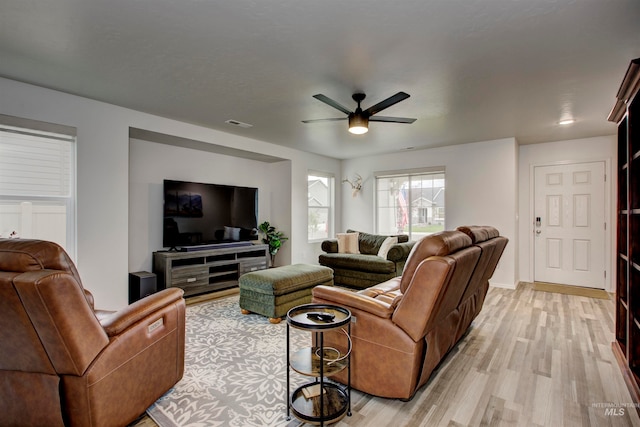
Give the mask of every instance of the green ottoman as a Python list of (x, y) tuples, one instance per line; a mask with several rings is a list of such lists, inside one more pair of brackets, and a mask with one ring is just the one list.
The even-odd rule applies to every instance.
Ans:
[(282, 317), (293, 307), (311, 302), (312, 290), (316, 285), (333, 285), (333, 270), (325, 266), (302, 264), (284, 266), (256, 271), (244, 274), (239, 279), (239, 285), (240, 291), (239, 304), (243, 314), (256, 313), (268, 317), (271, 323), (279, 323)]

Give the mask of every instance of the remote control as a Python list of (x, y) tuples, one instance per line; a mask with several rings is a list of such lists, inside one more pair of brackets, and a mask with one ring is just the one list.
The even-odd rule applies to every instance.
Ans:
[(307, 312), (307, 317), (313, 320), (319, 321), (328, 322), (332, 321), (335, 317), (335, 315), (334, 314), (319, 312), (309, 312), (308, 314)]

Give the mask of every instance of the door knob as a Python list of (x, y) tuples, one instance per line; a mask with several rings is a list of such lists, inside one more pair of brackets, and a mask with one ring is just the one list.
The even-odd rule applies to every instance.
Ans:
[(541, 230), (540, 229), (536, 229), (535, 231), (537, 235), (541, 234)]

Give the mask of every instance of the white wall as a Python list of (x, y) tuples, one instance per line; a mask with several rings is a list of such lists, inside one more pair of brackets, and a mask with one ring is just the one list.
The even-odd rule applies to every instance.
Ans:
[(493, 225), (510, 240), (491, 282), (492, 285), (513, 288), (517, 283), (517, 261), (518, 238), (517, 215), (517, 146), (514, 138), (498, 140), (423, 150), (416, 150), (343, 161), (342, 173), (344, 177), (352, 177), (357, 173), (363, 177), (363, 189), (356, 198), (352, 198), (350, 191), (343, 191), (342, 200), (342, 220), (343, 230), (350, 228), (367, 232), (375, 232), (374, 215), (374, 173), (381, 171), (413, 169), (441, 166), (445, 166), (446, 186), (445, 195), (446, 229), (452, 229), (461, 225)]
[[(291, 199), (290, 183), (291, 177), (289, 161), (269, 163), (241, 158), (135, 139), (130, 140), (129, 202), (129, 271), (152, 271), (152, 251), (163, 249), (162, 240), (163, 218), (162, 214), (163, 180), (169, 179), (230, 185), (235, 185), (258, 188), (258, 223), (273, 218), (288, 218), (287, 210), (272, 212), (271, 205), (271, 197), (287, 200)], [(290, 259), (289, 245), (284, 245), (282, 252), (275, 260)], [(274, 179), (271, 171), (283, 169), (283, 177)], [(278, 183), (278, 191), (272, 190), (272, 183)], [(281, 200), (276, 200), (276, 205), (282, 204)]]
[[(151, 241), (148, 246), (134, 244), (135, 254), (129, 251), (129, 127), (136, 128), (283, 158), (291, 162), (290, 171), (276, 167), (268, 171), (271, 190), (271, 221), (293, 238), (283, 250), (281, 263), (313, 261), (306, 237), (307, 200), (306, 175), (308, 169), (319, 169), (339, 175), (340, 161), (213, 130), (203, 127), (151, 115), (88, 99), (6, 79), (0, 78), (0, 114), (71, 126), (77, 128), (77, 253), (76, 262), (85, 287), (94, 293), (97, 308), (115, 309), (125, 306), (128, 301), (128, 279), (129, 265), (137, 267), (146, 264), (145, 257), (158, 248)], [(131, 227), (140, 227), (141, 223), (137, 220)], [(132, 213), (135, 218), (140, 214)]]
[(533, 166), (548, 165), (568, 162), (591, 161), (606, 161), (607, 186), (606, 203), (608, 207), (604, 215), (608, 218), (607, 237), (605, 252), (610, 257), (606, 260), (607, 270), (607, 290), (612, 291), (611, 280), (614, 272), (612, 268), (615, 257), (614, 251), (616, 222), (615, 207), (615, 191), (617, 184), (617, 175), (612, 168), (616, 163), (616, 135), (608, 136), (519, 146), (519, 192), (518, 209), (520, 217), (519, 233), (521, 237), (519, 247), (519, 261), (520, 281), (533, 281), (533, 220), (532, 213), (533, 205), (532, 182)]
[[(511, 240), (492, 281), (493, 285), (513, 287), (519, 280), (530, 280), (529, 197), (529, 175), (531, 165), (569, 160), (606, 160), (615, 165), (615, 137), (602, 137), (518, 147), (514, 138), (424, 150), (415, 150), (344, 161), (328, 158), (135, 111), (6, 79), (0, 78), (0, 114), (76, 127), (78, 143), (77, 226), (77, 264), (85, 286), (94, 293), (98, 308), (115, 309), (127, 304), (128, 272), (150, 265), (151, 252), (159, 248), (148, 236), (147, 243), (130, 241), (131, 227), (151, 229), (154, 225), (144, 220), (154, 202), (151, 190), (149, 204), (129, 207), (129, 127), (136, 128), (283, 158), (291, 163), (257, 167), (261, 177), (269, 176), (269, 220), (291, 237), (276, 260), (279, 264), (301, 262), (316, 263), (320, 244), (307, 244), (307, 174), (310, 169), (332, 173), (336, 176), (336, 232), (350, 228), (374, 232), (373, 172), (445, 165), (447, 181), (446, 204), (448, 230), (462, 224), (492, 224)], [(352, 178), (358, 172), (364, 179), (363, 190), (357, 198), (352, 198), (350, 189), (340, 183), (343, 176)], [(146, 160), (133, 159), (137, 167), (154, 168)], [(613, 202), (610, 206), (611, 230), (615, 230)], [(609, 172), (611, 189), (615, 188), (615, 174)], [(246, 165), (245, 160), (236, 159), (228, 165)], [(606, 253), (613, 254), (611, 241)], [(523, 219), (518, 225), (518, 214)]]

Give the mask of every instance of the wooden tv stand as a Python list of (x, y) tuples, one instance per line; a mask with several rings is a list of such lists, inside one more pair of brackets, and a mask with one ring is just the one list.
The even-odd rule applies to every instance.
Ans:
[(153, 272), (157, 275), (159, 285), (166, 287), (179, 287), (185, 291), (185, 296), (191, 296), (206, 293), (238, 286), (238, 280), (241, 274), (267, 268), (269, 257), (267, 244), (252, 244), (244, 246), (236, 246), (222, 245), (218, 247), (193, 251), (158, 251), (153, 253)]

